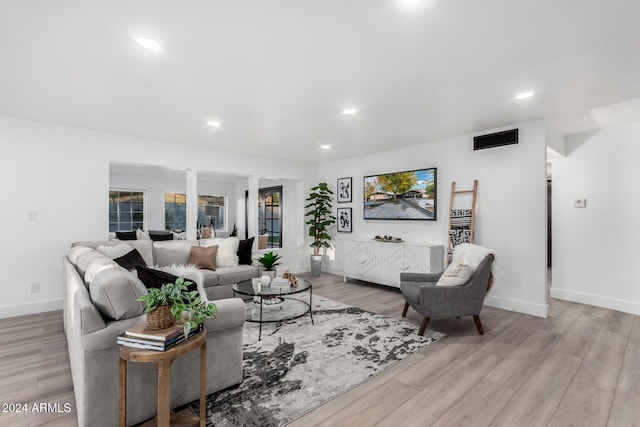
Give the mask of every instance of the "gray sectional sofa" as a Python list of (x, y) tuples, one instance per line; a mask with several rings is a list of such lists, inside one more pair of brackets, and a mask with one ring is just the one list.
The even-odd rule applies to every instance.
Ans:
[[(101, 246), (111, 246), (123, 243), (119, 241), (76, 242), (63, 260), (64, 298), (64, 326), (67, 338), (79, 426), (117, 426), (118, 416), (118, 369), (119, 351), (115, 338), (131, 326), (146, 321), (142, 303), (136, 301), (137, 297), (148, 291), (136, 275), (115, 264), (113, 260), (95, 249)], [(251, 264), (218, 268), (214, 271), (201, 270), (204, 274), (204, 283), (198, 288), (210, 300), (214, 300), (218, 310), (217, 318), (206, 321), (207, 339), (207, 394), (235, 385), (242, 381), (242, 330), (245, 319), (245, 306), (240, 298), (226, 298), (232, 296), (231, 285), (238, 281), (260, 276), (261, 269)], [(127, 424), (138, 423), (155, 415), (157, 402), (156, 394), (157, 374), (154, 365), (143, 363), (128, 363), (127, 383)], [(198, 351), (179, 357), (172, 366), (171, 389), (171, 406), (175, 407), (197, 399), (199, 395), (199, 374)], [(203, 243), (196, 241), (164, 241), (139, 240), (124, 242), (137, 249), (148, 266), (187, 263), (190, 247)]]

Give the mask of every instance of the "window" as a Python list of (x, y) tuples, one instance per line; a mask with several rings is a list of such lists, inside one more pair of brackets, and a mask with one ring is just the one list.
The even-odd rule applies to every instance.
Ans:
[[(225, 229), (226, 212), (225, 211), (225, 196), (198, 195), (198, 228), (202, 225), (208, 225), (215, 224), (215, 229), (220, 230)], [(165, 193), (165, 228), (168, 230), (181, 231), (186, 229), (186, 195), (175, 193)], [(207, 215), (205, 211), (205, 206), (215, 206), (219, 207), (217, 216), (213, 216)]]
[[(200, 195), (198, 198), (198, 225), (207, 225), (214, 224), (216, 230), (225, 230), (225, 221), (226, 217), (225, 212), (225, 196), (218, 196)], [(206, 208), (207, 206), (220, 207), (217, 210), (217, 215), (207, 215)]]
[(111, 190), (109, 193), (109, 232), (134, 230), (139, 229), (144, 229), (144, 192), (138, 191), (125, 191)]
[[(282, 247), (282, 186), (259, 189), (258, 200), (258, 231), (260, 235), (268, 234), (267, 248), (275, 248)], [(248, 223), (247, 210), (245, 210), (245, 223)], [(248, 201), (248, 190), (245, 194), (245, 201)]]
[(165, 193), (165, 229), (168, 230), (181, 231), (186, 230), (186, 194), (169, 193)]

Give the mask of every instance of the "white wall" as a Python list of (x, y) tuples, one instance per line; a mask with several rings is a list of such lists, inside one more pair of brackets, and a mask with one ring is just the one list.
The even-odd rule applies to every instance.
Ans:
[[(272, 176), (275, 169), (282, 179), (299, 180), (309, 187), (316, 181), (316, 166), (302, 163), (231, 153), (210, 149), (30, 121), (0, 117), (0, 140), (2, 145), (0, 191), (4, 201), (0, 216), (7, 248), (0, 257), (4, 276), (0, 286), (0, 318), (51, 310), (61, 308), (62, 282), (62, 258), (72, 242), (82, 240), (106, 240), (108, 235), (109, 162), (159, 165), (179, 170), (216, 171), (221, 173)], [(31, 282), (40, 282), (40, 293), (30, 293)], [(28, 211), (38, 212), (38, 221), (28, 221)], [(304, 230), (300, 226), (296, 231), (302, 241)], [(302, 216), (302, 206), (297, 206)]]
[[(637, 164), (640, 157), (640, 122), (633, 124), (567, 137), (565, 141), (565, 157), (552, 162), (552, 200), (553, 272), (551, 297), (575, 301), (640, 315), (640, 288), (637, 277), (630, 267), (636, 263), (640, 253), (638, 242), (638, 213), (640, 209), (640, 169)], [(573, 208), (573, 200), (580, 198), (587, 198), (586, 208)]]
[[(446, 245), (448, 220), (447, 215), (452, 181), (456, 181), (459, 189), (472, 188), (474, 178), (479, 180), (476, 223), (476, 242), (497, 251), (497, 282), (485, 300), (486, 305), (518, 311), (544, 317), (547, 313), (545, 284), (546, 274), (546, 160), (545, 128), (542, 121), (534, 121), (488, 131), (481, 134), (518, 127), (520, 144), (478, 151), (473, 150), (473, 134), (320, 165), (319, 180), (327, 182), (335, 190), (337, 178), (353, 176), (353, 203), (334, 204), (334, 212), (336, 207), (353, 207), (353, 234), (333, 232), (336, 256), (327, 269), (338, 274), (342, 273), (341, 255), (342, 241), (352, 238), (368, 239), (378, 235), (394, 235), (408, 241)], [(430, 167), (438, 167), (438, 193), (437, 221), (413, 221), (363, 220), (363, 176)]]

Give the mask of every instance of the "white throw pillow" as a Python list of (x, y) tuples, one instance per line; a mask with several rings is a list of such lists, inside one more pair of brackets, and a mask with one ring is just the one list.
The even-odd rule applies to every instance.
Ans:
[(207, 247), (215, 245), (219, 246), (216, 258), (216, 268), (225, 267), (235, 267), (239, 265), (239, 258), (237, 254), (239, 246), (239, 239), (236, 237), (231, 237), (227, 238), (201, 239), (201, 245)]
[(96, 250), (111, 259), (119, 258), (130, 252), (134, 248), (126, 243), (121, 243), (114, 246), (99, 245)]
[(453, 261), (445, 270), (436, 284), (436, 286), (457, 286), (465, 284), (470, 279), (474, 272), (474, 268), (470, 264), (464, 257), (458, 259)]
[(137, 229), (136, 232), (136, 236), (137, 240), (151, 240), (150, 235), (148, 230), (143, 230)]

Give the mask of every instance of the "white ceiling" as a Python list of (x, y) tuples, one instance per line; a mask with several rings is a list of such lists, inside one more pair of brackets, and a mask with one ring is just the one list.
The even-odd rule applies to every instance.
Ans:
[[(415, 144), (534, 119), (548, 118), (552, 131), (559, 134), (591, 130), (603, 125), (601, 115), (616, 112), (606, 123), (638, 119), (640, 91), (640, 0), (425, 0), (411, 7), (396, 0), (193, 0), (186, 2), (171, 0), (0, 0), (0, 114), (151, 138), (316, 163)], [(157, 52), (141, 49), (134, 41), (138, 35), (153, 36), (163, 47)], [(528, 90), (536, 92), (532, 98), (516, 102), (513, 95)], [(341, 109), (353, 106), (361, 110), (354, 116), (341, 115)], [(221, 120), (221, 129), (205, 125), (207, 120)], [(331, 150), (321, 151), (320, 144), (331, 144)]]

